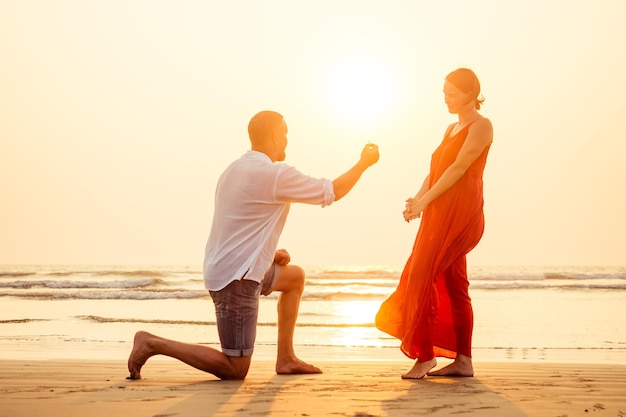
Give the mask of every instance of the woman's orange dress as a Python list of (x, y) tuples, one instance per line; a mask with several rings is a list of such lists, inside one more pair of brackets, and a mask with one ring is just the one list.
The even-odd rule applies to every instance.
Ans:
[[(437, 356), (455, 358), (457, 353), (471, 357), (471, 339), (473, 323), (473, 314), (468, 291), (469, 283), (466, 272), (465, 255), (476, 246), (482, 236), (484, 228), (483, 201), (483, 173), (489, 149), (488, 146), (457, 182), (427, 206), (422, 214), (421, 222), (412, 251), (403, 271), (397, 288), (381, 306), (376, 317), (376, 326), (381, 330), (401, 340), (401, 349), (408, 357), (425, 361)], [(430, 171), (430, 187), (434, 184), (454, 161), (468, 134), (469, 125), (452, 137), (447, 132), (441, 144), (432, 155)]]

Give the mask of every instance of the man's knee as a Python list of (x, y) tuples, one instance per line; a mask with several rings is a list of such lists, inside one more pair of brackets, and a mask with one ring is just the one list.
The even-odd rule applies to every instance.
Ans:
[(242, 380), (246, 377), (249, 370), (250, 365), (251, 361), (251, 357), (228, 357), (231, 367), (220, 376), (221, 379), (228, 380)]
[(241, 369), (235, 370), (232, 372), (230, 372), (222, 377), (222, 379), (227, 380), (244, 380), (247, 375), (249, 368), (245, 368), (247, 369)]
[(293, 276), (292, 278), (293, 286), (302, 293), (304, 289), (305, 279), (305, 272), (303, 268), (299, 266), (293, 264), (292, 269)]
[(275, 288), (276, 291), (293, 293), (294, 292), (299, 292), (301, 295), (304, 290), (305, 277), (305, 273), (303, 269), (299, 266), (290, 264), (281, 268), (281, 274), (277, 284)]

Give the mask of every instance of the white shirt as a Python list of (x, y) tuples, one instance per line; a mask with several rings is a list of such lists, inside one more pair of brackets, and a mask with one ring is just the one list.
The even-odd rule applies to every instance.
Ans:
[(273, 163), (269, 157), (263, 153), (255, 151), (248, 151), (239, 159), (233, 162), (221, 175), (216, 188), (214, 216), (210, 234), (206, 245), (203, 269), (205, 286), (209, 290), (219, 291), (233, 281), (243, 278), (260, 282), (273, 261), (279, 238), (285, 224), (291, 201), (325, 206), (331, 204), (335, 198), (333, 186), (331, 180), (313, 178), (305, 175), (289, 165), (282, 163)]

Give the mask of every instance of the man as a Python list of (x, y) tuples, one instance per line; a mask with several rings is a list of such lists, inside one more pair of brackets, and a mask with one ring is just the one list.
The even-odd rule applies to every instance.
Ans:
[(281, 114), (271, 111), (262, 111), (251, 119), (247, 126), (252, 148), (226, 169), (218, 181), (213, 222), (205, 252), (204, 279), (215, 305), (218, 329), (222, 351), (207, 346), (184, 343), (166, 339), (141, 331), (135, 335), (134, 345), (128, 360), (130, 379), (141, 379), (140, 370), (149, 357), (159, 354), (169, 356), (223, 379), (244, 379), (248, 372), (254, 347), (260, 294), (267, 295), (275, 290), (281, 292), (278, 302), (278, 331), (276, 373), (281, 374), (302, 374), (321, 373), (320, 369), (298, 359), (294, 353), (293, 336), (301, 297), (304, 287), (304, 271), (300, 267), (289, 264), (291, 256), (284, 250), (275, 250), (292, 201), (326, 206), (346, 195), (358, 181), (364, 171), (379, 160), (378, 146), (371, 144), (366, 145), (359, 160), (353, 167), (333, 181), (308, 177), (289, 165), (276, 163), (284, 160), (287, 143), (287, 126)]

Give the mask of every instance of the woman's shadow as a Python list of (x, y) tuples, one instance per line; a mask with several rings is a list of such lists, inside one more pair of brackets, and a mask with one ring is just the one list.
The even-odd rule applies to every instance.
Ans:
[(442, 377), (427, 377), (423, 379), (407, 381), (407, 388), (404, 394), (395, 398), (383, 401), (382, 409), (386, 411), (388, 416), (401, 416), (412, 415), (412, 412), (421, 415), (439, 415), (443, 416), (462, 415), (494, 416), (521, 417), (528, 417), (525, 412), (481, 382), (480, 378)]

